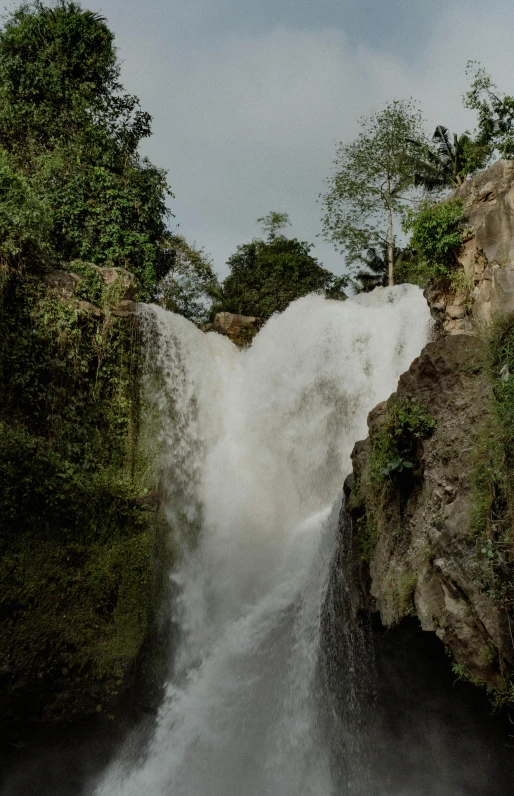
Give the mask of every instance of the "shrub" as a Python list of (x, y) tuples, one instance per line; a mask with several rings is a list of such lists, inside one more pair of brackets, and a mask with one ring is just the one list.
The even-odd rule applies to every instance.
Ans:
[(417, 265), (418, 273), (429, 279), (448, 278), (455, 264), (455, 254), (462, 243), (463, 206), (460, 198), (448, 201), (436, 203), (427, 200), (414, 210), (410, 209), (404, 215), (403, 226), (404, 232), (411, 232), (410, 247), (418, 253), (421, 263)]

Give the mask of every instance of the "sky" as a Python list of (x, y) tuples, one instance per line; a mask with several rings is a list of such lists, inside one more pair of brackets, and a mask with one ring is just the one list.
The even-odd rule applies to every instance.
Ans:
[(144, 143), (144, 152), (154, 163), (166, 169), (175, 198), (169, 201), (179, 232), (211, 254), (217, 272), (226, 275), (226, 261), (238, 245), (261, 233), (255, 220), (272, 210), (289, 213), (293, 225), (286, 233), (316, 244), (313, 252), (333, 273), (344, 273), (344, 257), (320, 237), (322, 208), (318, 200), (330, 175), (337, 143), (350, 141), (358, 132), (357, 118), (398, 98), (415, 97), (427, 121), (427, 133), (440, 123), (457, 132), (474, 128), (475, 115), (463, 108), (461, 98), (468, 85), (465, 70), (468, 59), (479, 60), (504, 92), (514, 93), (514, 2), (505, 0), (316, 0), (144, 0), (82, 0), (83, 5), (103, 13), (115, 34), (126, 90), (139, 96), (142, 107), (153, 115), (153, 137)]

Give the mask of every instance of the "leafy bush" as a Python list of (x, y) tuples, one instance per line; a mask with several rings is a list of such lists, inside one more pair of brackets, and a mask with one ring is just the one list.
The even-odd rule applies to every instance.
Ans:
[(414, 210), (410, 209), (404, 215), (403, 226), (404, 232), (411, 232), (410, 247), (417, 252), (421, 260), (421, 265), (417, 266), (418, 275), (425, 275), (430, 279), (447, 278), (455, 264), (455, 254), (462, 243), (462, 235), (463, 207), (460, 198), (455, 200), (436, 203), (427, 200)]
[[(166, 198), (170, 196), (165, 173), (139, 154), (140, 141), (150, 135), (151, 116), (140, 110), (138, 98), (122, 93), (113, 35), (101, 16), (82, 9), (78, 3), (64, 0), (55, 7), (46, 6), (43, 2), (25, 3), (7, 17), (0, 35), (0, 144), (9, 154), (18, 172), (17, 183), (30, 185), (31, 207), (46, 206), (44, 228), (57, 260), (81, 259), (100, 265), (124, 266), (137, 275), (145, 296), (153, 295), (156, 281), (163, 277), (169, 267), (164, 241), (168, 233)], [(38, 232), (36, 223), (27, 227), (27, 233)], [(28, 199), (17, 205), (26, 207), (26, 213), (30, 218)]]
[(0, 146), (0, 268), (20, 270), (28, 268), (43, 270), (51, 257), (51, 249), (49, 243), (49, 237), (51, 221), (49, 207), (29, 182), (16, 167), (8, 153)]
[(311, 245), (296, 239), (289, 239), (281, 235), (275, 235), (266, 241), (255, 239), (251, 243), (239, 246), (237, 252), (227, 261), (231, 272), (223, 284), (223, 301), (234, 312), (267, 319), (275, 312), (281, 312), (293, 301), (312, 292), (323, 292), (330, 298), (339, 299), (346, 298), (343, 289), (348, 281), (345, 277), (338, 278), (322, 267), (310, 253)]
[(425, 407), (416, 400), (409, 400), (405, 399), (392, 405), (389, 409), (383, 424), (371, 435), (372, 451), (370, 475), (372, 483), (379, 485), (387, 478), (397, 479), (407, 472), (411, 472), (420, 466), (420, 443), (431, 435), (436, 426), (436, 422), (430, 415)]

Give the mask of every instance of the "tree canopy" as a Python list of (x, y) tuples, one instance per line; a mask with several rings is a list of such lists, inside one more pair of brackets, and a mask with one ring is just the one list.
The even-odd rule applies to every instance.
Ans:
[(483, 67), (477, 61), (469, 61), (467, 65), (467, 74), (473, 77), (469, 91), (464, 96), (464, 106), (478, 112), (478, 124), (477, 143), (488, 150), (490, 157), (495, 150), (503, 158), (510, 159), (514, 158), (514, 97), (501, 93)]
[(289, 222), (287, 214), (271, 213), (258, 221), (263, 223), (264, 230), (268, 232), (267, 240), (255, 239), (238, 247), (236, 253), (227, 261), (231, 272), (224, 282), (219, 299), (234, 312), (247, 315), (268, 318), (275, 312), (283, 311), (291, 301), (313, 292), (322, 292), (332, 298), (345, 298), (344, 289), (348, 279), (336, 277), (322, 266), (311, 253), (312, 245), (277, 233), (278, 229)]
[(61, 0), (54, 8), (38, 1), (22, 5), (9, 15), (0, 34), (0, 144), (9, 155), (12, 164), (36, 196), (40, 195), (48, 210), (48, 242), (58, 259), (71, 260), (77, 258), (91, 261), (98, 265), (124, 266), (136, 274), (146, 295), (151, 295), (156, 281), (166, 273), (168, 266), (166, 241), (168, 211), (165, 198), (170, 194), (164, 172), (139, 155), (138, 147), (141, 140), (150, 134), (151, 116), (140, 109), (137, 97), (122, 92), (113, 35), (100, 15), (84, 10), (75, 1)]
[(204, 250), (189, 242), (182, 236), (176, 234), (168, 236), (166, 258), (169, 264), (169, 270), (158, 286), (161, 302), (166, 309), (182, 315), (197, 324), (205, 323), (208, 319), (210, 310), (209, 305), (209, 299), (218, 299), (215, 290), (219, 287), (217, 277), (213, 269), (211, 261)]
[(339, 145), (334, 163), (334, 173), (328, 181), (329, 191), (321, 198), (326, 211), (323, 220), (323, 231), (325, 238), (332, 241), (339, 250), (347, 254), (347, 264), (352, 264), (368, 249), (387, 244), (389, 284), (393, 284), (394, 252), (394, 232), (395, 218), (403, 207), (413, 185), (413, 174), (409, 164), (413, 155), (425, 141), (422, 116), (412, 100), (399, 100), (386, 105), (383, 110), (361, 118), (359, 122), (361, 130), (356, 139), (349, 143)]
[(412, 168), (415, 185), (424, 187), (427, 191), (439, 190), (447, 187), (454, 187), (463, 183), (467, 177), (485, 166), (490, 156), (490, 147), (474, 140), (467, 131), (460, 135), (451, 133), (446, 127), (438, 124), (432, 137), (432, 145), (424, 144), (413, 141), (415, 149), (412, 158)]

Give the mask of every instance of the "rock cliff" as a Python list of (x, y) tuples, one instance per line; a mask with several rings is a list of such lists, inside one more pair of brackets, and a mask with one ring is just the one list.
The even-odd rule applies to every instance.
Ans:
[[(502, 318), (504, 340), (510, 339), (514, 303), (514, 162), (499, 161), (487, 171), (468, 181), (453, 194), (462, 198), (468, 225), (459, 259), (462, 276), (450, 290), (429, 288), (426, 292), (439, 333), (401, 378), (396, 393), (373, 410), (368, 418), (369, 438), (356, 444), (353, 454), (353, 480), (347, 499), (353, 518), (367, 609), (379, 612), (383, 625), (393, 626), (407, 616), (417, 616), (423, 630), (435, 633), (449, 650), (455, 674), (486, 686), (499, 702), (512, 702), (514, 691), (511, 678), (514, 667), (514, 582), (510, 452), (498, 434), (498, 386), (508, 392), (511, 377), (507, 360), (488, 364), (485, 349), (492, 323)], [(425, 412), (431, 423), (422, 434), (412, 420), (412, 409)], [(405, 433), (409, 439), (403, 452), (393, 456), (394, 434)], [(404, 430), (398, 431), (398, 417), (403, 418)]]

